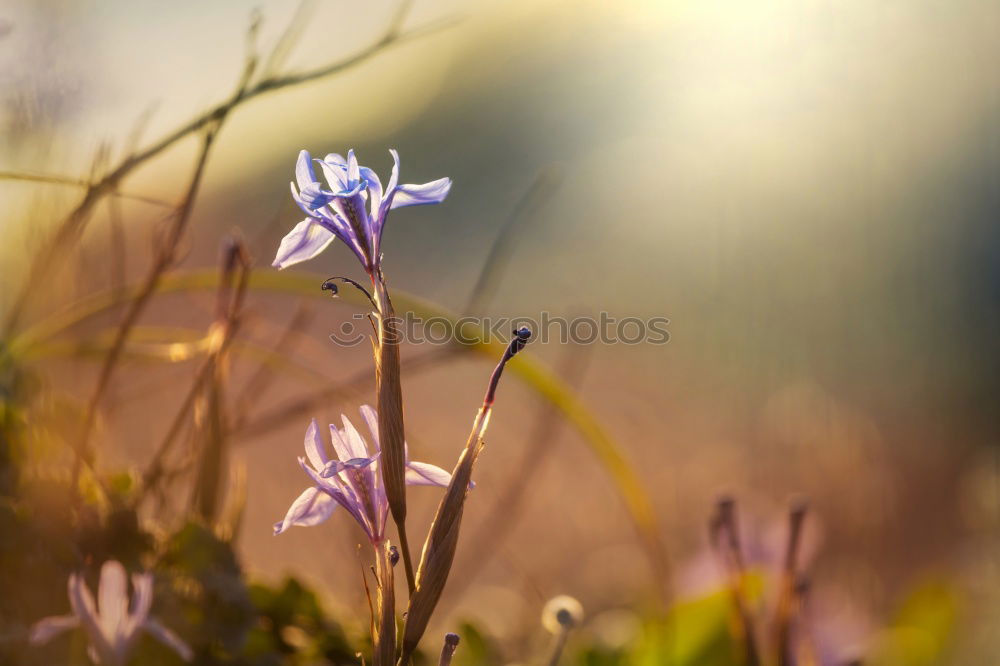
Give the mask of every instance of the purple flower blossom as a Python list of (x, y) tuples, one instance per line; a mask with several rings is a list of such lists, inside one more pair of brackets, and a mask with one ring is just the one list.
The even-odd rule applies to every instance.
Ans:
[[(349, 151), (346, 160), (338, 154), (329, 154), (322, 160), (313, 160), (305, 149), (299, 155), (296, 167), (296, 183), (291, 184), (292, 196), (307, 217), (284, 236), (272, 266), (282, 269), (317, 256), (337, 237), (353, 251), (369, 274), (374, 274), (380, 262), (380, 242), (387, 215), (390, 210), (406, 206), (440, 203), (446, 198), (451, 186), (451, 179), (444, 178), (420, 185), (398, 184), (399, 159), (396, 150), (390, 150), (394, 163), (388, 186), (384, 191), (377, 175), (371, 169), (359, 165), (353, 151)], [(313, 165), (315, 161), (323, 171), (329, 190), (317, 178)]]
[[(330, 424), (331, 439), (338, 459), (329, 459), (315, 419), (312, 420), (306, 432), (304, 441), (306, 456), (298, 458), (300, 464), (316, 485), (307, 489), (294, 501), (283, 519), (274, 525), (274, 534), (280, 534), (293, 525), (310, 526), (319, 524), (327, 520), (338, 505), (343, 507), (363, 529), (374, 545), (383, 540), (387, 520), (388, 504), (378, 459), (380, 455), (376, 410), (366, 404), (360, 410), (375, 443), (376, 453), (370, 456), (366, 442), (346, 416), (342, 416), (344, 427), (339, 430), (336, 425)], [(432, 485), (446, 487), (451, 479), (450, 473), (434, 465), (410, 461), (407, 454), (406, 467), (406, 483), (410, 485)]]
[(125, 568), (118, 562), (112, 560), (104, 563), (101, 572), (98, 590), (98, 607), (81, 575), (71, 574), (68, 581), (68, 592), (73, 615), (43, 618), (32, 627), (29, 639), (32, 644), (43, 644), (58, 634), (81, 626), (87, 634), (91, 659), (99, 665), (124, 666), (140, 631), (144, 631), (174, 650), (184, 661), (191, 661), (192, 649), (171, 631), (149, 616), (153, 592), (153, 575), (148, 573), (132, 575), (133, 593), (130, 612)]

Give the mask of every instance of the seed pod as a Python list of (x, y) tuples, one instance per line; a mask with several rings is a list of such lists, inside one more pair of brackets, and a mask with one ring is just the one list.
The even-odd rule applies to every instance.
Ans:
[[(416, 648), (438, 603), (454, 560), (466, 496), (468, 492), (473, 466), (483, 446), (480, 434), (485, 428), (477, 425), (453, 472), (451, 481), (439, 506), (422, 553), (416, 577), (416, 587), (410, 598), (404, 630), (401, 663), (406, 664), (409, 657)], [(480, 410), (476, 423), (480, 423), (484, 417), (488, 418), (488, 410)]]

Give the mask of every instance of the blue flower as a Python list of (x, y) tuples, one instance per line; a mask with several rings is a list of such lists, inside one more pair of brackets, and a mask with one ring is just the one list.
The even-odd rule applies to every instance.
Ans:
[[(446, 198), (451, 187), (451, 179), (443, 178), (420, 185), (398, 184), (399, 159), (396, 150), (389, 150), (395, 163), (385, 191), (378, 177), (371, 169), (359, 165), (353, 151), (349, 151), (346, 160), (339, 154), (329, 154), (322, 160), (313, 160), (305, 149), (299, 155), (296, 167), (296, 183), (291, 183), (292, 196), (307, 217), (290, 231), (281, 242), (273, 266), (282, 269), (315, 257), (337, 237), (353, 251), (369, 274), (374, 275), (379, 267), (382, 230), (390, 210), (407, 206), (439, 203)], [(320, 166), (326, 181), (325, 187), (316, 176), (313, 162)]]
[[(330, 424), (331, 439), (338, 459), (331, 459), (321, 438), (316, 420), (312, 420), (306, 432), (304, 441), (306, 456), (298, 459), (300, 465), (314, 484), (301, 493), (293, 502), (283, 519), (274, 524), (274, 534), (280, 534), (292, 526), (314, 526), (327, 520), (338, 505), (344, 508), (361, 527), (373, 544), (381, 543), (384, 537), (389, 507), (378, 461), (380, 453), (376, 410), (365, 404), (360, 410), (376, 448), (375, 455), (370, 455), (366, 441), (346, 416), (342, 416), (344, 428)], [(438, 466), (409, 460), (407, 453), (405, 464), (405, 482), (409, 485), (427, 485), (447, 487), (452, 475)]]

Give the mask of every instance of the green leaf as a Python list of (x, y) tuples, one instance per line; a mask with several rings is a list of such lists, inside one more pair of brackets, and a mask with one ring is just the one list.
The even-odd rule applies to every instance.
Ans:
[(930, 580), (917, 585), (902, 604), (892, 625), (882, 633), (868, 663), (878, 666), (928, 666), (939, 663), (950, 643), (955, 627), (959, 606), (959, 597), (954, 587), (943, 581)]

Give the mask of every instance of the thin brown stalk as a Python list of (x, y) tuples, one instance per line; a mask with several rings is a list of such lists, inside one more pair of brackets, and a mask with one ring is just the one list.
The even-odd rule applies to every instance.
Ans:
[[(261, 363), (252, 376), (248, 379), (236, 400), (238, 414), (246, 414), (259, 399), (263, 396), (274, 376), (266, 363)], [(276, 355), (283, 356), (289, 355), (299, 335), (304, 328), (308, 326), (314, 315), (312, 309), (303, 304), (298, 308), (286, 325), (274, 345), (273, 350)], [(240, 424), (245, 420), (241, 417), (236, 420), (236, 424)]]
[[(0, 180), (9, 180), (53, 184), (84, 188), (91, 188), (95, 183), (84, 180), (49, 174), (38, 174), (4, 171), (0, 171)], [(165, 200), (138, 194), (113, 190), (108, 193), (117, 198), (133, 200), (167, 208), (174, 208), (175, 204)]]
[[(215, 347), (196, 372), (194, 380), (164, 437), (155, 450), (142, 478), (141, 490), (136, 499), (137, 504), (142, 502), (164, 477), (166, 457), (188, 419), (195, 402), (218, 372), (220, 356), (226, 353), (235, 336), (249, 281), (249, 261), (241, 244), (235, 243), (227, 253), (223, 266), (223, 277), (217, 297), (217, 314), (212, 329)], [(238, 277), (232, 277), (238, 266)]]
[(559, 662), (568, 640), (570, 628), (563, 625), (558, 633), (553, 638), (553, 643), (546, 661), (547, 666), (558, 666)]
[(126, 241), (119, 196), (113, 196), (108, 199), (109, 224), (110, 270), (110, 282), (112, 289), (119, 292), (125, 288), (126, 280)]
[(309, 23), (316, 6), (316, 0), (301, 0), (292, 18), (287, 25), (284, 31), (261, 68), (261, 76), (268, 77), (276, 75), (282, 69)]
[(393, 564), (392, 551), (388, 542), (384, 542), (376, 546), (376, 613), (377, 629), (373, 634), (373, 666), (392, 666), (395, 660), (396, 642), (395, 607)]
[[(802, 634), (800, 648), (797, 652), (796, 659), (797, 666), (820, 666), (821, 662), (811, 626), (806, 626), (805, 630), (798, 633)], [(795, 587), (796, 614), (799, 618), (800, 625), (807, 621), (808, 609), (808, 602), (810, 583), (806, 578), (800, 578)]]
[[(267, 410), (251, 421), (238, 423), (235, 427), (235, 432), (241, 435), (257, 437), (282, 427), (289, 422), (309, 415), (317, 408), (335, 399), (347, 399), (357, 395), (367, 386), (371, 385), (374, 379), (369, 370), (363, 370), (345, 380), (341, 380), (304, 397), (295, 399)], [(410, 372), (436, 367), (443, 359), (457, 356), (461, 351), (455, 347), (443, 347), (402, 361), (401, 366)]]
[(175, 253), (189, 220), (211, 148), (220, 125), (216, 124), (206, 132), (190, 183), (184, 198), (162, 244), (157, 249), (139, 293), (131, 302), (118, 328), (116, 336), (101, 368), (96, 386), (85, 410), (84, 422), (75, 447), (76, 457), (74, 464), (73, 478), (77, 480), (82, 464), (91, 464), (90, 438), (101, 402), (109, 386), (131, 330), (135, 325), (151, 299), (164, 273), (173, 261)]
[(482, 406), (478, 411), (466, 444), (453, 471), (451, 480), (440, 502), (423, 547), (420, 563), (416, 576), (416, 588), (410, 596), (403, 633), (399, 666), (406, 666), (424, 633), (445, 586), (454, 560), (461, 523), (474, 465), (484, 446), (484, 439), (495, 399), (498, 384), (506, 363), (524, 348), (530, 336), (526, 328), (517, 331), (491, 376)]
[(365, 565), (361, 558), (361, 546), (359, 543), (357, 547), (358, 564), (369, 612), (369, 634), (374, 637), (377, 631), (375, 621), (376, 616), (374, 603), (372, 597)]
[(453, 633), (449, 633), (445, 636), (439, 660), (439, 666), (450, 666), (455, 653), (459, 644), (460, 640), (458, 635)]
[(136, 501), (138, 505), (157, 485), (166, 475), (165, 461), (168, 453), (179, 435), (184, 425), (188, 423), (188, 417), (205, 384), (210, 377), (213, 366), (211, 359), (206, 359), (195, 374), (194, 380), (172, 421), (167, 431), (156, 448), (144, 473)]
[[(469, 540), (472, 550), (463, 554), (464, 561), (476, 563), (473, 569), (453, 583), (450, 594), (458, 595), (467, 590), (478, 574), (485, 570), (493, 557), (500, 553), (503, 543), (517, 523), (528, 496), (527, 489), (542, 470), (554, 449), (552, 443), (563, 421), (558, 418), (554, 406), (545, 401), (540, 407), (533, 433), (528, 438), (520, 459), (512, 468), (513, 472), (484, 519), (480, 523), (481, 527)], [(580, 383), (588, 363), (591, 346), (568, 346), (558, 373), (570, 387), (577, 387)]]
[(549, 199), (553, 190), (557, 187), (561, 180), (561, 172), (555, 167), (549, 167), (539, 173), (530, 187), (518, 201), (503, 227), (497, 233), (470, 294), (464, 311), (466, 315), (479, 315), (494, 291), (497, 283), (512, 255), (521, 227), (530, 222), (541, 204)]
[(793, 618), (795, 614), (797, 569), (797, 560), (801, 542), (802, 530), (807, 511), (806, 504), (796, 503), (789, 512), (789, 534), (783, 564), (775, 621), (775, 650), (777, 666), (793, 666), (796, 662), (791, 638)]
[(249, 259), (240, 241), (230, 241), (225, 250), (216, 303), (216, 317), (211, 334), (215, 339), (209, 358), (212, 366), (211, 379), (207, 385), (206, 408), (207, 417), (197, 478), (193, 487), (192, 503), (197, 515), (208, 524), (213, 524), (217, 515), (228, 439), (230, 435), (224, 393), (229, 344), (234, 338), (239, 325), (250, 269)]
[(757, 645), (756, 628), (749, 601), (745, 595), (746, 575), (746, 567), (739, 536), (739, 530), (735, 502), (732, 498), (724, 497), (718, 501), (715, 515), (710, 524), (712, 542), (720, 554), (728, 575), (728, 585), (744, 651), (744, 665), (749, 666), (759, 666), (761, 662), (760, 653)]

